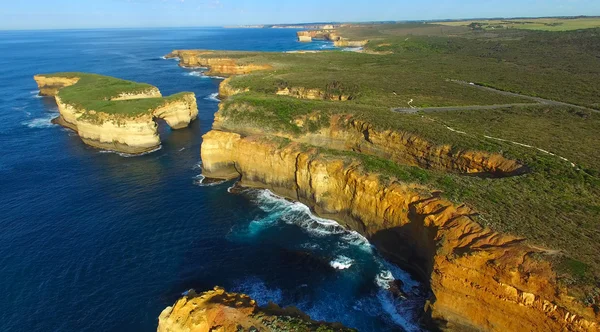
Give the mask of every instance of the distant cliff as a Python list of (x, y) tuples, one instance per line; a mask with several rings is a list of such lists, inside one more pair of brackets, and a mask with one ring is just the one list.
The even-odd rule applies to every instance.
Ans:
[(234, 75), (247, 74), (254, 71), (263, 70), (273, 68), (269, 65), (245, 64), (238, 63), (237, 59), (219, 56), (215, 56), (215, 52), (199, 50), (176, 50), (165, 56), (165, 58), (177, 58), (180, 60), (179, 65), (183, 67), (206, 67), (210, 70), (206, 73), (209, 75)]
[(154, 119), (158, 118), (163, 119), (173, 129), (185, 128), (197, 117), (198, 111), (194, 93), (183, 93), (163, 98), (159, 90), (155, 87), (98, 75), (79, 73), (60, 73), (47, 75), (38, 75), (34, 77), (42, 96), (54, 96), (61, 115), (53, 122), (74, 130), (86, 144), (99, 148), (132, 154), (138, 154), (154, 150), (160, 146), (160, 139), (158, 135), (158, 126)]
[(361, 47), (365, 46), (368, 42), (368, 40), (350, 40), (339, 35), (336, 30), (309, 30), (305, 31), (301, 31), (297, 32), (298, 40), (301, 42), (311, 42), (314, 40), (325, 40), (334, 42), (334, 46), (339, 47)]

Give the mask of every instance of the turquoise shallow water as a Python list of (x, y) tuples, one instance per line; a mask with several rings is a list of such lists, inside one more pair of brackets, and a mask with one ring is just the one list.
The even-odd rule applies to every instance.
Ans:
[[(219, 284), (230, 290), (246, 292), (263, 304), (271, 300), (282, 305), (296, 305), (316, 319), (341, 322), (364, 331), (416, 330), (415, 315), (421, 304), (418, 285), (403, 271), (387, 263), (357, 234), (344, 230), (335, 223), (312, 216), (305, 206), (281, 199), (267, 191), (251, 190), (238, 194), (228, 193), (231, 182), (208, 186), (198, 185), (200, 136), (210, 129), (217, 104), (214, 95), (220, 81), (177, 66), (175, 61), (160, 58), (174, 49), (191, 48), (275, 51), (330, 48), (326, 43), (301, 44), (294, 40), (295, 30), (279, 29), (163, 29), (0, 32), (0, 140), (2, 144), (0, 167), (0, 331), (155, 331), (159, 313), (189, 288), (205, 290)], [(199, 118), (188, 129), (162, 132), (164, 142), (160, 150), (144, 156), (130, 158), (85, 146), (73, 133), (49, 122), (58, 112), (52, 99), (38, 97), (33, 74), (57, 71), (88, 71), (157, 85), (165, 95), (185, 90), (196, 92), (200, 111)], [(385, 281), (393, 277), (403, 279), (410, 299), (402, 301), (393, 298), (385, 288)]]

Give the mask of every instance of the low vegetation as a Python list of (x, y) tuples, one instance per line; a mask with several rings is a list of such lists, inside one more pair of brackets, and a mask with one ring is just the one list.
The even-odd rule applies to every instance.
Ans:
[(182, 98), (186, 93), (180, 93), (167, 97), (146, 98), (127, 100), (110, 100), (124, 94), (140, 94), (149, 92), (158, 88), (148, 84), (135, 82), (112, 77), (94, 74), (74, 72), (65, 73), (45, 74), (46, 77), (80, 77), (79, 81), (75, 84), (61, 89), (58, 94), (62, 101), (81, 109), (87, 110), (82, 116), (89, 120), (93, 120), (99, 117), (98, 113), (134, 118), (141, 115), (146, 114), (159, 107), (167, 102), (176, 100)]
[[(491, 22), (479, 29), (471, 23), (444, 22), (439, 24), (389, 24), (347, 27), (338, 31), (344, 38), (369, 40), (364, 53), (336, 51), (304, 54), (229, 52), (210, 55), (235, 58), (240, 63), (269, 63), (274, 69), (235, 77), (229, 83), (234, 87), (250, 90), (226, 100), (220, 113), (228, 126), (251, 127), (271, 135), (283, 132), (292, 136), (317, 131), (327, 125), (332, 114), (343, 114), (369, 123), (376, 129), (408, 132), (439, 145), (451, 145), (453, 150), (484, 151), (498, 153), (527, 165), (529, 172), (523, 175), (500, 178), (476, 177), (397, 164), (391, 161), (350, 151), (320, 149), (322, 155), (359, 162), (365, 170), (381, 174), (383, 180), (419, 183), (433, 190), (440, 190), (447, 199), (472, 206), (479, 212), (478, 221), (492, 229), (527, 238), (532, 244), (554, 250), (550, 256), (561, 279), (581, 299), (590, 303), (589, 294), (597, 294), (600, 280), (600, 167), (598, 132), (600, 124), (600, 75), (600, 28), (554, 32), (533, 30), (531, 23), (514, 23), (502, 29), (490, 28)], [(275, 95), (277, 89), (299, 87), (338, 92), (352, 90), (353, 99), (346, 101), (305, 100)], [(528, 99), (477, 89), (467, 85), (456, 84), (453, 80), (472, 82), (529, 96), (535, 96), (580, 106), (539, 105)], [(392, 108), (412, 107), (458, 106), (456, 111), (405, 114), (391, 112)], [(461, 105), (531, 104), (483, 111), (460, 110)], [(552, 31), (589, 21), (580, 19), (561, 22), (535, 21)]]

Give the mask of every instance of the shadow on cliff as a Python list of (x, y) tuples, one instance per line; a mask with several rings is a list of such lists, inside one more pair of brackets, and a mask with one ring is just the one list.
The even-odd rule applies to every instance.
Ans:
[[(438, 227), (434, 225), (427, 225), (426, 218), (431, 215), (441, 212), (436, 210), (426, 214), (417, 213), (417, 206), (430, 200), (436, 198), (429, 198), (414, 202), (409, 205), (409, 222), (401, 226), (388, 228), (377, 232), (369, 238), (371, 242), (387, 260), (399, 266), (403, 269), (408, 272), (416, 279), (423, 284), (424, 288), (430, 291), (431, 287), (430, 282), (434, 264), (434, 257), (436, 256)], [(445, 322), (432, 320), (431, 313), (426, 310), (422, 315), (420, 320), (423, 327), (430, 331), (439, 331), (445, 324)], [(433, 294), (429, 294), (429, 300), (435, 301)]]

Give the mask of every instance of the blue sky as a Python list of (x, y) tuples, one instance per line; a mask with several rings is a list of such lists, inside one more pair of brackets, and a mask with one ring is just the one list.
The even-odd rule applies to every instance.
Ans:
[(600, 0), (399, 0), (304, 0), (296, 1), (274, 0), (2, 0), (0, 7), (0, 29), (47, 29), (70, 28), (127, 27), (168, 27), (236, 25), (240, 24), (285, 23), (327, 21), (427, 20), (486, 17), (600, 15)]

